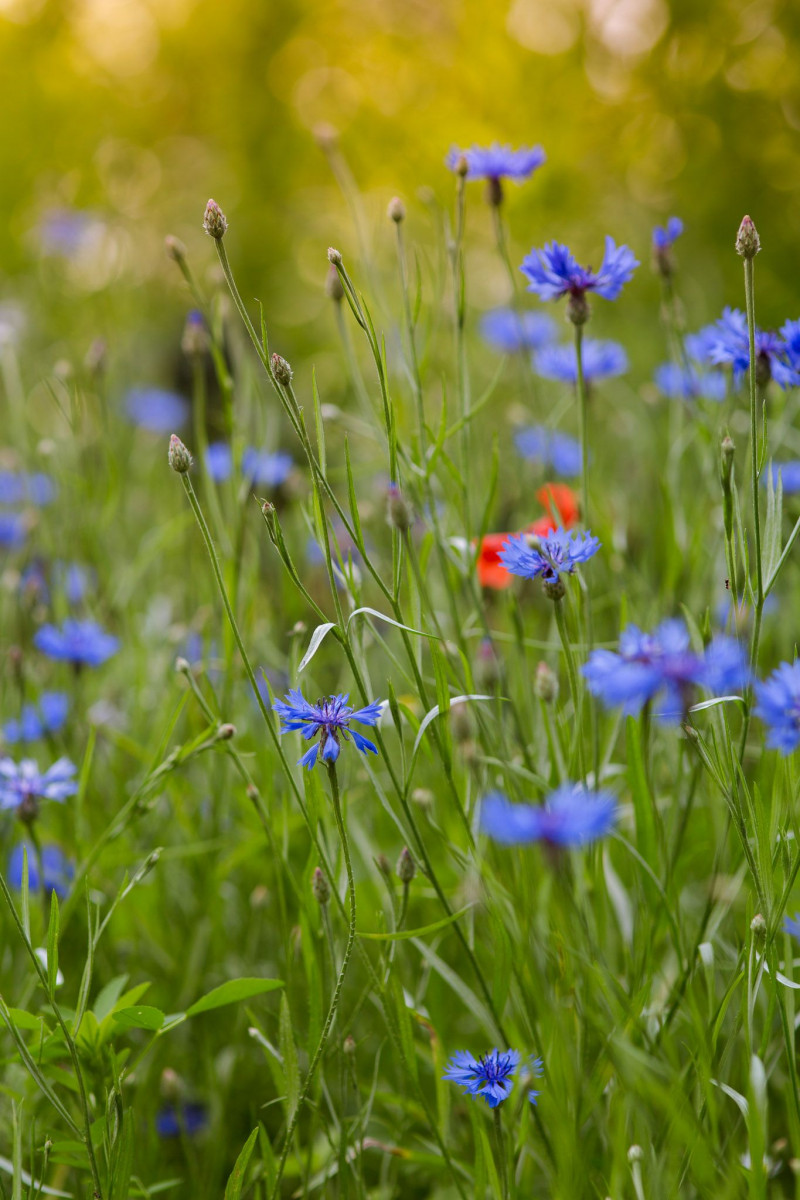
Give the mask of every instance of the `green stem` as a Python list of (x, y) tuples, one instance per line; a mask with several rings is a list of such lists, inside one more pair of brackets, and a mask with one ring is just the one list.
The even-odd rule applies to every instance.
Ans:
[(495, 1136), (497, 1145), (497, 1158), (500, 1175), (503, 1200), (509, 1200), (509, 1190), (508, 1167), (505, 1146), (505, 1141), (502, 1124), (501, 1108), (499, 1104), (493, 1111)]
[(285, 1166), (300, 1113), (306, 1102), (316, 1070), (324, 1052), (334, 1021), (339, 1004), (344, 981), (356, 936), (356, 908), (355, 887), (348, 841), (342, 814), (336, 766), (332, 762), (328, 767), (334, 813), (343, 853), (348, 883), (349, 911), (348, 934), (344, 955), (325, 1023), (302, 1089), (287, 1129), (271, 1195), (271, 1200), (277, 1200)]
[(582, 781), (586, 784), (586, 767), (583, 743), (580, 727), (581, 699), (582, 693), (580, 687), (575, 661), (566, 624), (566, 619), (563, 599), (554, 600), (555, 618), (563, 649), (567, 670), (575, 718), (579, 768)]

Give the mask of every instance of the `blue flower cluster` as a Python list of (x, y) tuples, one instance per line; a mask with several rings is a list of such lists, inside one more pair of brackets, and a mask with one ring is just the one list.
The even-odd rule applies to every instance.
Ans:
[[(522, 1055), (516, 1049), (499, 1052), (496, 1048), (476, 1060), (468, 1051), (458, 1051), (452, 1055), (443, 1078), (454, 1082), (462, 1087), (465, 1094), (484, 1099), (488, 1106), (493, 1109), (507, 1099), (513, 1088), (513, 1078), (522, 1060)], [(543, 1066), (540, 1058), (529, 1060), (529, 1069), (532, 1076), (541, 1077)], [(527, 1095), (531, 1103), (535, 1104), (540, 1093), (531, 1089)]]
[(551, 467), (558, 475), (577, 476), (581, 473), (582, 456), (580, 442), (570, 435), (541, 426), (530, 426), (518, 430), (514, 436), (515, 446), (523, 458), (540, 463), (544, 468)]
[(701, 655), (691, 649), (689, 631), (681, 619), (663, 621), (650, 635), (631, 625), (620, 636), (619, 653), (596, 649), (582, 669), (590, 691), (607, 707), (621, 707), (626, 714), (635, 715), (658, 694), (664, 693), (657, 715), (668, 720), (678, 720), (686, 713), (693, 688), (701, 687), (717, 696), (745, 688), (749, 681), (749, 670), (744, 650), (736, 639), (722, 635), (715, 637)]
[(19, 718), (7, 720), (2, 727), (3, 740), (9, 744), (25, 743), (38, 740), (47, 735), (58, 732), (65, 724), (69, 710), (69, 697), (65, 692), (42, 692), (35, 703), (28, 702), (22, 705)]
[(618, 805), (615, 797), (608, 791), (587, 791), (582, 785), (565, 783), (549, 795), (544, 805), (513, 804), (501, 793), (490, 793), (483, 800), (481, 812), (481, 829), (496, 841), (505, 845), (525, 844), (538, 841), (561, 847), (581, 847), (609, 833), (618, 819)]
[(37, 763), (30, 759), (24, 759), (18, 764), (8, 757), (0, 758), (0, 810), (5, 809), (21, 810), (39, 800), (62, 801), (77, 792), (78, 786), (74, 777), (77, 768), (67, 758), (61, 758), (43, 773), (40, 773)]
[(44, 845), (39, 853), (33, 843), (17, 843), (11, 853), (8, 865), (8, 883), (16, 890), (22, 889), (24, 854), (27, 853), (28, 869), (28, 885), (31, 892), (41, 888), (48, 893), (55, 891), (58, 897), (62, 899), (67, 895), (74, 873), (74, 865), (57, 845)]
[(756, 705), (753, 713), (768, 726), (767, 745), (787, 755), (800, 746), (800, 662), (780, 664), (767, 680), (755, 683)]
[[(31, 472), (0, 470), (0, 546), (9, 549), (19, 549), (27, 540), (28, 522), (23, 511), (19, 511), (19, 507), (27, 505), (41, 507), (52, 502), (56, 494), (55, 484), (49, 476), (40, 472)], [(6, 511), (6, 505), (13, 510)]]
[(669, 249), (683, 232), (684, 226), (680, 218), (673, 216), (668, 219), (666, 226), (655, 226), (652, 232), (652, 236), (653, 246), (656, 251), (663, 251)]
[[(740, 310), (726, 307), (718, 321), (686, 339), (687, 348), (697, 360), (717, 365), (730, 365), (733, 371), (734, 381), (738, 385), (749, 368), (749, 339), (746, 314)], [(786, 322), (777, 333), (755, 329), (756, 376), (762, 387), (773, 378), (783, 389), (800, 384), (800, 319)]]
[(44, 624), (34, 635), (34, 643), (37, 648), (50, 658), (69, 662), (76, 666), (88, 665), (94, 667), (101, 665), (116, 653), (119, 647), (118, 639), (105, 631), (93, 620), (80, 621), (70, 618), (65, 620), (61, 628), (51, 624)]
[(766, 485), (770, 476), (776, 488), (780, 479), (784, 495), (800, 493), (800, 460), (790, 460), (771, 464), (770, 474), (762, 474), (761, 479), (762, 485)]
[(351, 722), (374, 726), (378, 724), (383, 708), (382, 701), (374, 701), (362, 709), (355, 710), (346, 703), (350, 697), (346, 694), (335, 695), (319, 701), (313, 705), (307, 702), (298, 688), (288, 692), (284, 701), (275, 701), (272, 706), (282, 720), (281, 734), (289, 732), (298, 732), (308, 741), (318, 738), (314, 745), (301, 758), (298, 763), (310, 770), (315, 766), (319, 753), (326, 763), (333, 764), (339, 757), (342, 741), (352, 740), (358, 750), (362, 753), (370, 752), (377, 754), (377, 747), (359, 732), (350, 728)]

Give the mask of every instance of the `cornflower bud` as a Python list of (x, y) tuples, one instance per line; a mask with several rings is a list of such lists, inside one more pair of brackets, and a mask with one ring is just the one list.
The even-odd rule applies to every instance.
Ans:
[(203, 221), (203, 227), (206, 233), (215, 240), (221, 240), (226, 232), (228, 225), (227, 220), (219, 206), (213, 199), (209, 199), (206, 206)]
[(177, 473), (184, 474), (189, 471), (193, 461), (191, 453), (177, 435), (172, 434), (170, 438), (168, 454), (168, 461), (171, 468)]
[(746, 260), (752, 260), (761, 249), (759, 235), (753, 222), (749, 215), (744, 215), (736, 237), (735, 247), (738, 254)]
[(428, 808), (432, 807), (435, 799), (433, 792), (429, 789), (425, 788), (415, 788), (411, 794), (411, 801), (422, 808)]
[(236, 733), (236, 727), (231, 723), (222, 723), (218, 728), (215, 736), (215, 740), (220, 741), (226, 741), (232, 739)]
[(185, 1086), (182, 1079), (174, 1069), (170, 1068), (165, 1068), (162, 1072), (160, 1079), (159, 1089), (161, 1094), (164, 1099), (173, 1102), (179, 1099), (185, 1090)]
[(181, 264), (185, 262), (187, 252), (185, 244), (178, 238), (172, 235), (168, 235), (165, 239), (165, 250), (168, 257), (176, 263)]
[(406, 217), (406, 211), (405, 206), (400, 198), (395, 196), (390, 201), (387, 208), (387, 215), (389, 219), (399, 225)]
[(406, 532), (412, 524), (412, 515), (409, 507), (396, 483), (390, 481), (387, 491), (387, 514), (389, 524), (402, 532)]
[(566, 317), (574, 326), (581, 326), (587, 323), (591, 312), (589, 303), (584, 292), (577, 292), (569, 295), (566, 307)]
[(729, 490), (731, 478), (735, 448), (735, 444), (729, 435), (725, 435), (720, 445), (721, 457), (721, 481), (724, 490)]
[(327, 905), (330, 899), (331, 892), (329, 883), (321, 868), (317, 867), (314, 871), (312, 878), (312, 893), (314, 897), (321, 906)]
[(758, 945), (763, 945), (766, 938), (767, 928), (765, 919), (761, 913), (756, 913), (750, 924), (750, 929), (753, 935), (754, 942)]
[(403, 847), (397, 862), (396, 871), (400, 880), (404, 885), (408, 885), (412, 881), (416, 874), (416, 865), (407, 847)]
[(629, 1148), (627, 1156), (630, 1164), (638, 1163), (644, 1158), (644, 1152), (641, 1146), (636, 1143)]
[(332, 264), (329, 267), (325, 282), (325, 291), (327, 296), (332, 300), (338, 303), (344, 298), (345, 293), (338, 272)]
[(354, 1056), (356, 1051), (356, 1042), (352, 1035), (348, 1034), (344, 1039), (342, 1045), (343, 1053), (349, 1057)]
[(328, 261), (335, 267), (342, 264), (342, 256), (339, 250), (330, 246), (327, 252)]
[(180, 656), (176, 658), (174, 666), (177, 673), (187, 674), (191, 672), (191, 665), (185, 657)]
[(555, 580), (543, 580), (543, 588), (546, 596), (550, 599), (557, 601), (562, 600), (566, 593), (566, 587), (562, 579), (559, 575)]
[(193, 310), (188, 313), (181, 339), (181, 350), (188, 359), (198, 359), (203, 357), (208, 350), (209, 342), (208, 334), (202, 314), (198, 310)]
[(469, 167), (466, 156), (462, 154), (458, 159), (455, 166), (455, 174), (462, 179), (465, 178), (468, 173)]
[(271, 357), (271, 364), (273, 373), (277, 382), (284, 386), (288, 386), (291, 382), (293, 377), (293, 371), (289, 363), (277, 353), (273, 353)]
[(391, 879), (392, 873), (391, 866), (386, 856), (380, 853), (375, 860), (377, 866), (382, 875), (387, 879)]
[(546, 662), (540, 661), (537, 667), (534, 688), (536, 696), (548, 705), (554, 703), (558, 697), (559, 683), (556, 675)]

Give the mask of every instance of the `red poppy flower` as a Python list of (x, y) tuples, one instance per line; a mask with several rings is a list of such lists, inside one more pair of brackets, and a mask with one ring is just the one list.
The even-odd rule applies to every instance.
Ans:
[(503, 589), (510, 586), (513, 578), (500, 561), (499, 555), (503, 545), (512, 535), (508, 533), (487, 534), (482, 540), (477, 561), (478, 580), (481, 586), (496, 589)]
[(561, 483), (548, 482), (536, 492), (536, 498), (554, 519), (566, 529), (570, 528), (577, 522), (579, 515), (579, 501), (575, 493), (568, 485)]

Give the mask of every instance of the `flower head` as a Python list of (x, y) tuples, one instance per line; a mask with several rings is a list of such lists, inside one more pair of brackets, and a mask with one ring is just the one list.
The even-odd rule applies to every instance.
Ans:
[(297, 761), (309, 770), (313, 768), (320, 753), (325, 763), (334, 764), (338, 758), (342, 741), (352, 740), (361, 753), (368, 751), (377, 754), (377, 747), (360, 733), (349, 727), (352, 721), (365, 725), (377, 725), (382, 712), (382, 701), (374, 701), (362, 709), (355, 710), (347, 704), (348, 694), (340, 694), (320, 700), (313, 705), (306, 701), (299, 689), (288, 691), (285, 701), (275, 701), (272, 706), (282, 720), (281, 734), (289, 732), (299, 732), (308, 742), (318, 737), (318, 741)]
[(656, 251), (662, 251), (671, 247), (683, 232), (684, 227), (681, 219), (673, 216), (669, 218), (665, 227), (655, 226), (652, 232), (652, 238), (653, 246)]
[(248, 480), (251, 486), (257, 486), (276, 488), (282, 485), (288, 477), (294, 464), (291, 455), (286, 452), (272, 452), (249, 447), (242, 454), (242, 473)]
[(9, 549), (18, 549), (25, 543), (27, 536), (27, 523), (23, 514), (17, 513), (6, 513), (0, 512), (0, 546)]
[(2, 726), (3, 739), (10, 744), (34, 741), (61, 729), (66, 720), (69, 709), (69, 698), (66, 693), (56, 692), (43, 692), (36, 703), (27, 703), (23, 705), (18, 719), (11, 719)]
[(556, 334), (555, 322), (546, 314), (529, 311), (517, 312), (510, 308), (498, 308), (483, 314), (480, 323), (480, 330), (483, 337), (491, 347), (501, 353), (510, 354), (538, 349), (552, 341)]
[(513, 845), (539, 841), (562, 847), (582, 846), (608, 833), (613, 827), (618, 817), (617, 799), (608, 791), (589, 792), (581, 785), (564, 783), (550, 795), (543, 806), (511, 803), (502, 793), (491, 793), (484, 798), (481, 814), (481, 829), (500, 844)]
[(461, 150), (454, 146), (449, 151), (445, 161), (449, 169), (456, 171), (462, 158), (466, 160), (467, 166), (466, 178), (470, 180), (478, 179), (497, 180), (507, 178), (519, 183), (531, 176), (533, 172), (545, 162), (545, 153), (540, 146), (530, 148), (522, 147), (516, 150), (509, 146), (495, 142), (489, 147), (481, 147), (474, 145), (469, 149)]
[(778, 750), (787, 756), (800, 745), (800, 662), (789, 663), (783, 662), (765, 681), (754, 683), (757, 703), (753, 713), (768, 726), (767, 745)]
[(43, 625), (33, 636), (34, 645), (50, 658), (67, 661), (77, 665), (99, 666), (115, 654), (119, 648), (119, 642), (117, 638), (103, 630), (97, 623), (89, 620), (81, 621), (70, 619), (65, 620), (61, 629), (51, 624)]
[(216, 482), (223, 482), (230, 477), (233, 467), (233, 459), (231, 447), (227, 442), (218, 441), (209, 444), (204, 457), (206, 469), (210, 477)]
[(568, 476), (578, 476), (581, 471), (582, 457), (580, 444), (578, 440), (560, 431), (550, 430), (543, 426), (531, 426), (517, 430), (514, 436), (514, 442), (519, 453), (526, 459), (538, 462), (545, 467), (550, 466), (558, 474)]
[[(622, 346), (614, 341), (585, 338), (582, 347), (582, 365), (585, 382), (590, 383), (624, 374), (628, 368), (627, 354)], [(533, 356), (534, 371), (541, 377), (573, 384), (577, 384), (577, 354), (573, 343), (545, 346)]]
[[(526, 532), (534, 534), (538, 537), (545, 537), (556, 529), (559, 523), (568, 529), (576, 523), (579, 513), (577, 498), (571, 488), (564, 484), (548, 483), (537, 491), (536, 497), (548, 512), (527, 527)], [(497, 590), (509, 587), (513, 581), (512, 576), (502, 562), (500, 557), (504, 544), (512, 535), (508, 533), (492, 533), (484, 536), (481, 542), (477, 562), (478, 579), (481, 586)]]
[(56, 496), (56, 485), (49, 475), (41, 472), (17, 472), (3, 469), (0, 473), (0, 504), (6, 505), (27, 503), (39, 506), (50, 504)]
[(175, 1138), (185, 1135), (191, 1137), (203, 1131), (209, 1123), (208, 1109), (202, 1104), (194, 1102), (184, 1102), (177, 1108), (171, 1105), (161, 1109), (156, 1116), (155, 1121), (156, 1131), (161, 1138)]
[(34, 760), (24, 759), (18, 764), (8, 757), (0, 758), (0, 809), (16, 810), (21, 819), (30, 820), (36, 816), (38, 800), (62, 801), (77, 792), (78, 786), (74, 778), (76, 766), (66, 758), (61, 758), (42, 774)]
[(538, 549), (529, 545), (525, 536), (512, 537), (505, 544), (500, 555), (501, 562), (512, 574), (531, 579), (541, 578), (546, 585), (558, 584), (562, 574), (573, 574), (578, 564), (587, 561), (596, 554), (601, 544), (590, 532), (580, 533), (568, 533), (561, 527), (540, 539)]
[[(737, 384), (749, 369), (749, 339), (746, 315), (740, 310), (726, 307), (721, 318), (712, 326), (700, 332), (700, 342), (694, 342), (698, 350), (704, 349), (707, 361), (716, 364), (728, 364), (732, 366), (734, 379)], [(756, 377), (762, 387), (773, 378), (783, 389), (800, 384), (800, 365), (795, 348), (795, 338), (800, 326), (800, 321), (786, 323), (779, 333), (755, 329)]]
[(8, 865), (8, 881), (11, 887), (19, 891), (22, 887), (23, 869), (23, 854), (27, 851), (28, 871), (28, 884), (30, 891), (36, 891), (40, 886), (48, 893), (55, 891), (60, 900), (67, 896), (74, 873), (74, 865), (57, 845), (43, 845), (40, 855), (31, 843), (18, 843), (11, 852)]
[[(467, 1051), (458, 1051), (452, 1055), (443, 1078), (454, 1082), (464, 1088), (464, 1093), (476, 1097), (482, 1097), (493, 1110), (509, 1096), (513, 1087), (513, 1077), (523, 1057), (517, 1050), (508, 1050), (502, 1053), (496, 1049), (476, 1059)], [(531, 1074), (538, 1077), (542, 1072), (541, 1059), (533, 1059), (530, 1063)], [(534, 1105), (539, 1093), (531, 1091), (528, 1097)]]
[(128, 391), (125, 398), (125, 407), (128, 416), (133, 423), (143, 429), (157, 433), (168, 433), (184, 424), (189, 417), (189, 403), (182, 395), (157, 387), (136, 386)]
[(659, 693), (665, 694), (658, 715), (669, 720), (680, 720), (688, 706), (691, 690), (698, 685), (718, 695), (747, 685), (748, 671), (742, 649), (735, 639), (723, 637), (714, 638), (702, 656), (691, 650), (688, 628), (681, 619), (663, 621), (652, 634), (643, 633), (637, 626), (629, 625), (620, 637), (619, 653), (596, 649), (582, 669), (590, 691), (607, 707), (622, 707), (625, 714), (634, 715)]
[(725, 399), (727, 388), (725, 376), (722, 372), (702, 370), (689, 362), (685, 367), (674, 363), (665, 363), (656, 368), (654, 377), (656, 384), (662, 393), (670, 399), (693, 400), (703, 398), (719, 402)]
[(555, 242), (547, 243), (542, 250), (534, 250), (524, 259), (520, 269), (529, 281), (528, 289), (544, 300), (553, 300), (565, 295), (581, 298), (588, 292), (593, 292), (606, 299), (613, 300), (618, 297), (625, 283), (631, 279), (638, 262), (629, 248), (624, 245), (617, 247), (613, 238), (607, 235), (604, 259), (598, 272), (580, 266), (567, 246)]

